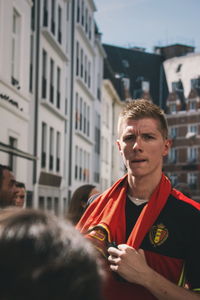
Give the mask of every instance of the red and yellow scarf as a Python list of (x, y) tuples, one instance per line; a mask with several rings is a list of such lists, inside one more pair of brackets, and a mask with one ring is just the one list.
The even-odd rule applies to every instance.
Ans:
[[(167, 177), (163, 173), (159, 184), (153, 193), (150, 199), (144, 207), (127, 241), (126, 240), (126, 228), (125, 207), (128, 183), (126, 174), (124, 177), (117, 181), (114, 185), (99, 196), (92, 202), (77, 225), (78, 230), (90, 238), (101, 252), (106, 256), (106, 240), (119, 244), (125, 243), (137, 249), (139, 248), (145, 236), (152, 226), (162, 210), (171, 191), (171, 184)], [(113, 288), (106, 295), (110, 294), (107, 299), (114, 299), (114, 293), (117, 300), (118, 299), (134, 299), (133, 295), (138, 290), (139, 295), (135, 299), (153, 299), (155, 298), (141, 287), (133, 284), (118, 282), (112, 279)], [(141, 291), (143, 293), (139, 296)]]

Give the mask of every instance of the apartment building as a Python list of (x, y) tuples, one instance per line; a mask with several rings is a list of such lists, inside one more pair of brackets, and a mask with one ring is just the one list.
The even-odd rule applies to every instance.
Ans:
[(116, 142), (118, 137), (117, 132), (117, 127), (119, 114), (122, 109), (123, 103), (120, 99), (112, 83), (108, 78), (103, 81), (102, 98), (102, 115), (101, 138), (101, 171), (100, 190), (103, 191), (105, 190), (121, 177), (124, 175), (125, 171), (123, 162)]
[[(29, 76), (30, 54), (30, 37), (31, 1), (26, 0), (18, 1), (8, 1), (0, 0), (0, 129), (0, 160), (1, 164), (9, 165), (12, 169), (18, 181), (21, 181), (27, 183), (27, 178), (29, 175), (29, 167), (33, 167), (33, 163), (37, 160), (33, 153), (29, 148), (28, 140), (29, 132), (29, 123), (31, 115), (30, 107), (31, 97), (29, 90)], [(32, 187), (27, 184), (28, 191)]]
[(0, 51), (0, 100), (1, 112), (0, 155), (1, 163), (10, 164), (18, 180), (23, 181), (27, 187), (27, 206), (32, 207), (51, 210), (60, 215), (65, 211), (72, 192), (79, 186), (86, 183), (93, 183), (100, 189), (100, 148), (101, 126), (103, 63), (105, 52), (101, 43), (101, 35), (95, 22), (94, 14), (96, 10), (93, 0), (36, 0), (32, 1), (26, 0), (18, 1), (12, 0), (6, 1), (0, 0), (0, 7)]
[(73, 94), (71, 100), (71, 136), (69, 146), (70, 144), (70, 155), (69, 159), (70, 163), (69, 168), (69, 187), (70, 191), (69, 198), (71, 193), (80, 185), (88, 183), (94, 183), (99, 189), (100, 179), (100, 140), (101, 118), (101, 94), (103, 74), (103, 61), (105, 54), (104, 50), (101, 44), (101, 38), (97, 27), (95, 23), (94, 14), (96, 10), (94, 1), (90, 0), (90, 1), (77, 0), (73, 2), (74, 8), (74, 36), (73, 45), (74, 49), (73, 64), (74, 69), (73, 84)]
[(32, 7), (30, 35), (31, 47), (30, 77), (31, 109), (32, 114), (31, 117), (29, 142), (33, 149), (34, 155), (38, 158), (33, 167), (33, 177), (28, 179), (32, 182), (33, 190), (33, 196), (28, 201), (28, 206), (38, 207), (42, 209), (52, 210), (57, 214), (63, 212), (67, 204), (68, 182), (68, 174), (66, 170), (68, 163), (68, 148), (67, 146), (68, 136), (69, 110), (71, 66), (70, 68), (71, 50), (71, 1), (57, 0), (59, 1), (35, 0)]
[(200, 201), (200, 122), (200, 53), (192, 53), (190, 52), (182, 56), (178, 56), (165, 60), (164, 67), (168, 85), (169, 93), (166, 104), (167, 106), (167, 116), (170, 134), (173, 142), (172, 147), (165, 164), (165, 170), (171, 179), (174, 186), (175, 186), (179, 183), (186, 183), (190, 189), (190, 194), (194, 200)]

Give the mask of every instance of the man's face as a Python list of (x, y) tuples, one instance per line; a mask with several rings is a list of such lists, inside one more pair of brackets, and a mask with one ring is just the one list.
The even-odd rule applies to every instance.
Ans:
[(16, 192), (17, 190), (15, 200), (15, 205), (19, 207), (23, 207), (25, 200), (25, 188), (21, 187), (16, 187)]
[(2, 185), (0, 189), (0, 206), (3, 207), (4, 207), (15, 204), (14, 203), (14, 201), (16, 193), (16, 187), (15, 185), (16, 181), (12, 172), (6, 169), (4, 170), (3, 171), (3, 176)]
[(120, 131), (121, 135), (117, 143), (124, 162), (127, 168), (128, 174), (135, 177), (151, 176), (158, 175), (162, 170), (163, 161), (163, 157), (167, 155), (170, 147), (170, 142), (168, 139), (164, 139), (160, 131), (159, 130), (158, 121), (154, 119), (150, 118), (143, 118), (145, 119), (134, 120), (128, 119), (122, 121)]

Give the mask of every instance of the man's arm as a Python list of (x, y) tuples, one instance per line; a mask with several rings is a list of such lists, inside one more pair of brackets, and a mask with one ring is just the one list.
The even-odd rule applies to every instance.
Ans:
[(142, 249), (140, 249), (137, 251), (133, 248), (127, 245), (119, 245), (118, 249), (111, 247), (108, 249), (109, 255), (108, 259), (110, 263), (110, 269), (116, 272), (125, 279), (130, 282), (138, 284), (143, 286), (151, 292), (157, 299), (162, 300), (200, 300), (200, 294), (190, 291), (184, 288), (178, 286), (174, 284), (155, 271), (147, 265), (144, 253)]

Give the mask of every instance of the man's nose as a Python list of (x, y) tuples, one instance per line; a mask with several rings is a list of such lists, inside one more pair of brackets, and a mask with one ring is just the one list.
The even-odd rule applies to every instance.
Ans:
[(141, 150), (141, 141), (140, 137), (136, 137), (136, 138), (133, 145), (133, 150)]

